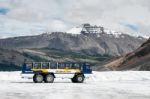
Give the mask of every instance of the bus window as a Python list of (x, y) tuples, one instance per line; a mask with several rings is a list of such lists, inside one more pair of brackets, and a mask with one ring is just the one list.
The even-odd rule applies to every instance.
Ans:
[(42, 69), (49, 69), (49, 63), (42, 63)]
[(63, 63), (58, 63), (58, 69), (65, 69), (65, 64)]
[(41, 69), (41, 63), (35, 63), (34, 66), (35, 69)]
[(72, 67), (72, 69), (80, 69), (80, 65), (75, 63)]
[(65, 66), (65, 68), (70, 69), (72, 68), (72, 64), (70, 63), (66, 63)]
[(57, 69), (57, 63), (51, 63), (50, 65), (50, 69)]
[(32, 69), (33, 67), (33, 63), (27, 63), (26, 65), (26, 69)]
[(90, 67), (90, 65), (86, 65), (87, 70), (88, 69), (92, 69)]

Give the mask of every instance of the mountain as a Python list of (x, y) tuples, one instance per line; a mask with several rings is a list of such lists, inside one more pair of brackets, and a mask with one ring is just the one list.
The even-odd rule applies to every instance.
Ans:
[(45, 61), (66, 62), (87, 62), (93, 65), (106, 62), (105, 61), (105, 60), (109, 60), (113, 57), (119, 56), (131, 52), (139, 47), (142, 43), (146, 41), (146, 39), (142, 37), (136, 37), (119, 32), (112, 31), (100, 26), (92, 26), (89, 24), (84, 24), (80, 26), (72, 29), (66, 32), (67, 33), (61, 32), (43, 33), (43, 34), (31, 36), (25, 36), (8, 38), (4, 39), (0, 39), (0, 70), (5, 70), (8, 66), (10, 69), (15, 67), (17, 70), (16, 66), (20, 66), (24, 61), (25, 59), (29, 61)]
[[(11, 49), (19, 49), (44, 48), (61, 50), (66, 51), (71, 51), (77, 53), (89, 55), (102, 55), (119, 56), (125, 54), (134, 50), (140, 46), (146, 39), (132, 36), (123, 33), (111, 31), (103, 27), (97, 26), (92, 26), (89, 24), (84, 24), (79, 27), (71, 29), (73, 30), (68, 31), (69, 33), (58, 32), (54, 32), (50, 34), (43, 34), (34, 36), (14, 37), (15, 38), (0, 39), (0, 48)], [(70, 34), (70, 32), (75, 33), (77, 34)]]
[(150, 70), (150, 39), (148, 40), (144, 43), (137, 49), (136, 50), (121, 57), (103, 66), (106, 68), (110, 70)]
[(4, 49), (0, 48), (0, 70), (4, 71), (7, 70), (7, 71), (10, 70), (17, 70), (21, 68), (18, 66), (22, 66), (21, 65), (24, 61), (26, 59), (31, 61), (33, 60), (29, 58), (24, 56), (23, 54), (15, 50), (9, 49)]

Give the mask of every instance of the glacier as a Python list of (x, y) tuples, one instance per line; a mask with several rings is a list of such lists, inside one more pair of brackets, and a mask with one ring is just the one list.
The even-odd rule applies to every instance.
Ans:
[(22, 79), (20, 75), (20, 72), (0, 72), (0, 99), (150, 99), (150, 72), (148, 71), (114, 71), (100, 72), (96, 72), (94, 71), (90, 78), (86, 79), (84, 83), (73, 83), (68, 79), (55, 79), (54, 83), (35, 83), (30, 79)]

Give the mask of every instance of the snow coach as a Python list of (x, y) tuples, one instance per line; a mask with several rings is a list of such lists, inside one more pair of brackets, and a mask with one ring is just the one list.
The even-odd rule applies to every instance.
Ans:
[(22, 66), (22, 72), (21, 74), (22, 78), (34, 79), (32, 80), (36, 83), (43, 83), (41, 82), (49, 83), (53, 83), (55, 78), (67, 78), (72, 79), (70, 80), (74, 83), (83, 83), (85, 79), (86, 78), (90, 77), (90, 74), (92, 74), (92, 69), (90, 68), (90, 64), (86, 63), (65, 63), (49, 62), (31, 62), (27, 63), (24, 63)]

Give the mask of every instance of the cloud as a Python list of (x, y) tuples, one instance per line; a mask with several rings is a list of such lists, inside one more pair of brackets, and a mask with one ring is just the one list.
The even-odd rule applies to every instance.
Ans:
[[(136, 35), (150, 36), (150, 19), (149, 21), (150, 13), (150, 1), (148, 0), (1, 0), (0, 3), (0, 35), (2, 35), (6, 37), (10, 36), (25, 35), (32, 35), (41, 33), (45, 32), (60, 31), (66, 31), (75, 26), (77, 26), (84, 23), (90, 23), (94, 25), (100, 25), (113, 30), (120, 31), (124, 32), (129, 34)], [(4, 33), (8, 33), (9, 34), (4, 34)]]
[[(146, 25), (150, 26), (149, 23), (150, 23), (149, 19), (150, 15), (150, 9), (149, 11), (150, 6), (146, 6), (147, 2), (149, 5), (150, 3), (150, 2), (148, 3), (148, 0), (127, 0), (104, 0), (106, 1), (98, 0), (81, 0), (83, 1), (78, 3), (80, 4), (75, 5), (72, 9), (67, 17), (67, 19), (73, 20), (76, 23), (80, 23), (89, 22), (93, 24), (96, 24), (101, 25), (110, 29), (114, 29), (113, 30), (125, 32), (129, 34), (142, 35), (146, 36), (150, 36), (149, 31), (149, 29), (147, 32), (147, 28), (144, 32), (144, 29), (142, 27)], [(130, 28), (125, 25), (120, 25), (120, 23), (132, 24), (135, 26), (139, 26), (139, 29), (136, 31)], [(91, 2), (96, 2), (94, 3)]]
[(137, 32), (139, 28), (138, 27), (137, 25), (127, 24), (125, 25), (134, 31)]
[(137, 32), (139, 30), (139, 26), (136, 24), (123, 23), (119, 23), (124, 26), (125, 26), (135, 32)]

